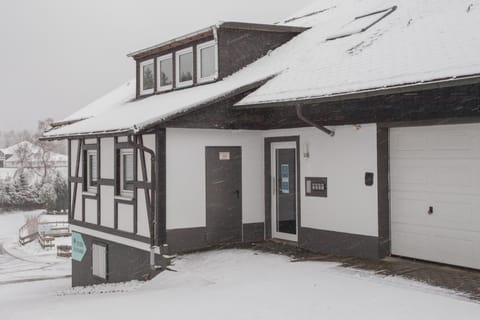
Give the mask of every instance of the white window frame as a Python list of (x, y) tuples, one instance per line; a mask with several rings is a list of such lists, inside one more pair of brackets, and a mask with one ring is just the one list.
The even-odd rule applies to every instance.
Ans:
[[(199, 44), (196, 49), (197, 55), (197, 83), (201, 83), (210, 82), (216, 80), (218, 77), (218, 48), (217, 44), (215, 40), (214, 40)], [(214, 65), (215, 71), (213, 75), (211, 76), (206, 77), (202, 78), (201, 75), (201, 50), (213, 46), (214, 48)]]
[(103, 279), (107, 279), (107, 246), (102, 244), (94, 243), (92, 245), (92, 275), (99, 278)]
[[(148, 59), (150, 60), (142, 61), (139, 65), (139, 75), (140, 91), (140, 95), (153, 94), (154, 92), (155, 86), (155, 82), (153, 85), (154, 86), (150, 89), (144, 90), (143, 87), (143, 67), (147, 65), (152, 64), (154, 65), (153, 70), (154, 73), (155, 71), (155, 63), (154, 59)], [(153, 75), (153, 77), (154, 83), (155, 81), (155, 75)]]
[(175, 72), (173, 68), (173, 55), (174, 54), (171, 53), (164, 55), (157, 58), (157, 91), (162, 92), (160, 91), (164, 91), (171, 90), (173, 87), (173, 79), (171, 84), (162, 86), (161, 85), (160, 76), (161, 78), (161, 61), (163, 61), (171, 59), (172, 61), (172, 79), (173, 77)]
[[(124, 160), (124, 155), (132, 155), (133, 158), (134, 153), (133, 149), (121, 149), (120, 152), (120, 180), (120, 195), (124, 197), (129, 197), (129, 198), (133, 197), (133, 190), (128, 190), (124, 189), (124, 165), (125, 167)], [(135, 170), (135, 167), (133, 167), (133, 170)]]
[(190, 47), (185, 49), (175, 52), (175, 60), (176, 64), (175, 69), (175, 77), (176, 87), (179, 88), (185, 87), (193, 85), (193, 81), (194, 75), (192, 74), (192, 80), (185, 81), (181, 82), (180, 79), (180, 56), (185, 54), (192, 53), (192, 73), (193, 73), (194, 69), (193, 62), (194, 57), (193, 56), (193, 47)]
[(91, 170), (90, 160), (90, 156), (95, 155), (96, 159), (97, 176), (95, 177), (98, 185), (99, 182), (98, 175), (99, 166), (98, 168), (98, 156), (97, 150), (87, 150), (87, 155), (86, 159), (87, 163), (86, 167), (87, 169), (86, 175), (87, 185), (87, 191), (91, 193), (97, 193), (97, 186), (95, 185), (91, 185), (90, 176)]

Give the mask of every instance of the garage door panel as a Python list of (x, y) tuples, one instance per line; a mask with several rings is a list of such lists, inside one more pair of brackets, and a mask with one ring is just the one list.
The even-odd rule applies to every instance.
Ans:
[[(475, 124), (463, 125), (440, 126), (409, 128), (395, 128), (390, 130), (390, 189), (392, 253), (399, 255), (480, 269), (480, 124)], [(428, 214), (429, 206), (433, 207), (433, 214)]]
[(480, 227), (475, 224), (475, 219), (473, 218), (474, 212), (474, 207), (479, 204), (471, 202), (459, 202), (438, 200), (434, 201), (437, 207), (434, 207), (434, 214), (430, 216), (431, 218), (431, 225), (438, 227), (445, 227), (451, 229), (457, 229), (469, 231), (479, 231)]
[(391, 222), (408, 223), (423, 218), (427, 218), (422, 214), (428, 207), (428, 202), (426, 199), (422, 198), (422, 194), (416, 194), (408, 192), (406, 193), (399, 192), (392, 195), (391, 200), (392, 213)]
[(402, 224), (392, 232), (392, 252), (398, 255), (450, 264), (460, 265), (478, 268), (478, 263), (475, 258), (474, 251), (474, 241), (471, 235), (446, 229), (442, 230), (426, 226), (422, 226), (406, 224)]

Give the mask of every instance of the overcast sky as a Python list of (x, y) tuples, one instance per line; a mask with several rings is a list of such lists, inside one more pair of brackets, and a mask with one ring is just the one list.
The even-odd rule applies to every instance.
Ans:
[(313, 0), (282, 1), (274, 0), (243, 0), (237, 1), (217, 0), (177, 1), (149, 0), (0, 0), (0, 131), (15, 129), (35, 129), (38, 120), (50, 117), (60, 120), (119, 85), (134, 77), (134, 64), (132, 59), (125, 57), (128, 53), (213, 24), (220, 20), (271, 23), (288, 16)]

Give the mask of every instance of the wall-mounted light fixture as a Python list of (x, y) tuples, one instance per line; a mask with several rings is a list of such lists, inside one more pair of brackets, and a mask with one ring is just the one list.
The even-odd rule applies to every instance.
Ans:
[(305, 159), (309, 159), (310, 155), (309, 150), (309, 145), (307, 142), (304, 144), (303, 153), (303, 158)]
[(359, 124), (354, 124), (353, 126), (356, 130), (360, 130), (362, 126)]

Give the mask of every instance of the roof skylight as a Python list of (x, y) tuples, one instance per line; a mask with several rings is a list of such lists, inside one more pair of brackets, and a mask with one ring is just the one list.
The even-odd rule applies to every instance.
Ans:
[(333, 6), (333, 7), (328, 8), (311, 12), (303, 15), (290, 18), (282, 22), (285, 23), (289, 23), (294, 21), (297, 20), (308, 17), (325, 12), (336, 7), (337, 6)]
[(341, 27), (338, 33), (328, 37), (326, 40), (328, 41), (346, 37), (363, 32), (367, 30), (389, 15), (398, 8), (394, 6), (387, 9), (378, 11), (364, 15), (358, 16), (352, 21)]

